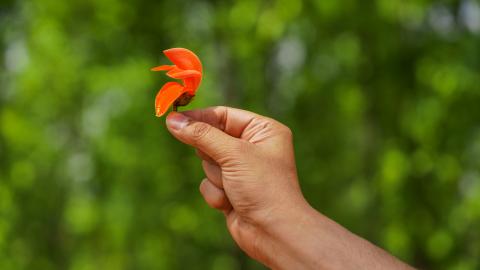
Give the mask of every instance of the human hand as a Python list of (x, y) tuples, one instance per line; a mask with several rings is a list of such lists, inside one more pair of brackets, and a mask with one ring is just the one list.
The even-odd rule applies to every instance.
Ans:
[(224, 107), (210, 108), (179, 113), (175, 112), (170, 113), (167, 118), (167, 126), (172, 135), (181, 141), (196, 148), (206, 175), (200, 186), (200, 191), (206, 201), (211, 207), (221, 210), (225, 214), (228, 228), (234, 240), (251, 257), (272, 268), (281, 269), (373, 269), (377, 266), (398, 266), (402, 268), (403, 264), (366, 241), (352, 234), (334, 222), (311, 208), (302, 195), (297, 178), (291, 132), (289, 128), (273, 119), (242, 110)]
[(206, 201), (211, 207), (222, 210), (226, 216), (228, 228), (234, 239), (243, 250), (252, 257), (262, 261), (266, 259), (260, 248), (264, 229), (276, 225), (280, 217), (291, 211), (293, 207), (303, 207), (307, 205), (301, 193), (297, 180), (291, 132), (286, 126), (272, 119), (242, 110), (223, 107), (216, 107), (202, 110), (190, 111), (179, 113), (171, 112), (167, 119), (167, 125), (172, 134), (181, 141), (197, 148), (197, 153), (202, 159), (202, 165), (207, 178), (203, 180), (200, 186), (200, 190)]

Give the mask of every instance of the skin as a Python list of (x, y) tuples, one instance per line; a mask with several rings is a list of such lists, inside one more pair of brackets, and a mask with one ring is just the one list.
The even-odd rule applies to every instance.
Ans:
[(413, 269), (376, 246), (352, 233), (311, 207), (303, 196), (298, 182), (292, 140), (292, 132), (288, 127), (273, 119), (247, 111), (225, 107), (213, 107), (199, 110), (187, 111), (182, 113), (172, 112), (167, 117), (167, 126), (172, 135), (182, 142), (196, 148), (206, 175), (200, 185), (200, 191), (208, 205), (223, 212), (225, 216), (228, 229), (236, 243), (251, 257), (273, 269)]

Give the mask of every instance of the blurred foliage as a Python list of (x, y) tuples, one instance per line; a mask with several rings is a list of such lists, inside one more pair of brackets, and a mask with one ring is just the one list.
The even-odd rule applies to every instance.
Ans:
[(480, 269), (480, 2), (475, 0), (450, 1), (408, 0), (355, 1), (351, 0), (199, 1), (91, 0), (0, 0), (0, 269), (263, 269), (238, 250), (226, 231), (222, 215), (207, 208), (197, 190), (203, 172), (192, 150), (176, 141), (166, 131), (163, 120), (154, 117), (153, 100), (157, 90), (168, 79), (149, 71), (149, 67), (168, 62), (160, 51), (172, 47), (186, 47), (196, 52), (204, 62), (205, 78), (192, 108), (220, 105), (239, 107), (271, 116), (289, 125), (294, 130), (299, 174), (306, 197), (318, 210), (410, 263), (426, 269)]

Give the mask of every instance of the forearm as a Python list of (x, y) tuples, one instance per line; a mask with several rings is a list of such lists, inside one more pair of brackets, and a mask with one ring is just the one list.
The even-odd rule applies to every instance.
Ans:
[(276, 225), (266, 231), (269, 244), (265, 249), (268, 266), (274, 269), (413, 269), (369, 242), (355, 235), (309, 206), (294, 209), (282, 217)]

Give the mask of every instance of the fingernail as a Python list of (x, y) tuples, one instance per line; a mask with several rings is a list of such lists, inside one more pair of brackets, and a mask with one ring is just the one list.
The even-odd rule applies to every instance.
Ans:
[(183, 114), (181, 113), (173, 112), (169, 114), (167, 118), (167, 125), (171, 128), (175, 130), (180, 130), (186, 126), (189, 122), (189, 118)]

